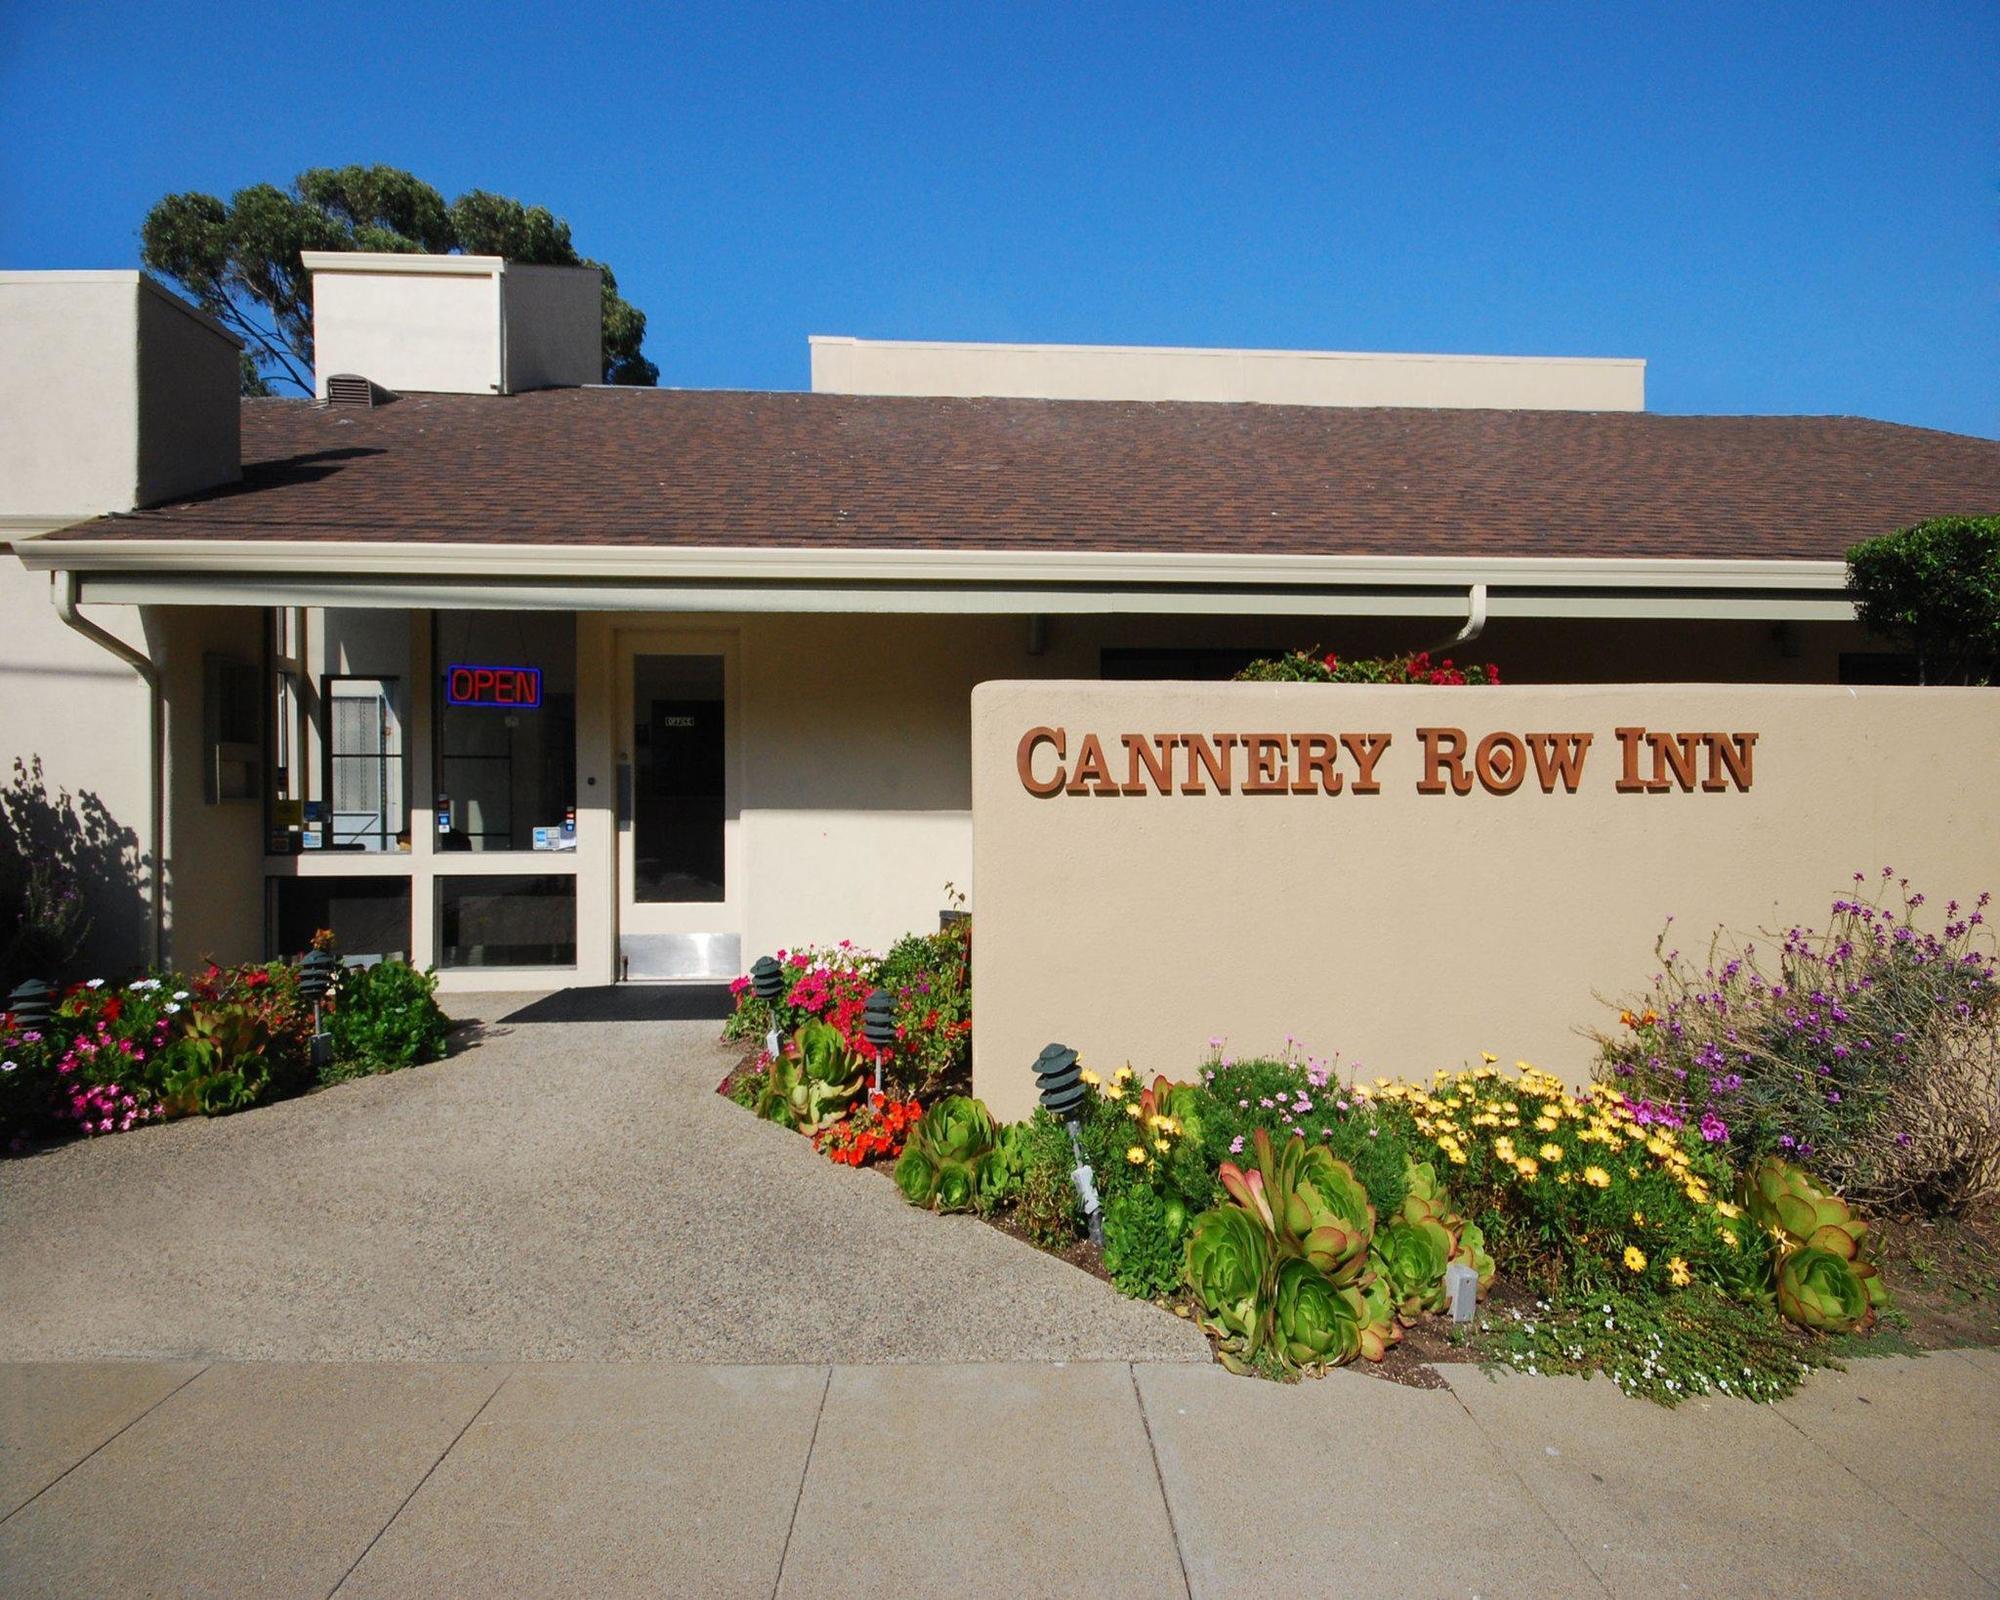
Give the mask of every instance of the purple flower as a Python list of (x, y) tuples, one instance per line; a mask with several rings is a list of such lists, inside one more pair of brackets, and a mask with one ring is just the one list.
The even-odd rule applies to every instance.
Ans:
[(1724, 1143), (1729, 1137), (1729, 1129), (1726, 1123), (1711, 1110), (1700, 1119), (1699, 1129), (1704, 1140), (1709, 1143)]

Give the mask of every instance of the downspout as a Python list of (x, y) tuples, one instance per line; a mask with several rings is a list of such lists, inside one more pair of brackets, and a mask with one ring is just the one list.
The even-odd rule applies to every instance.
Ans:
[(1427, 647), (1434, 653), (1477, 640), (1483, 632), (1488, 613), (1488, 586), (1483, 582), (1472, 585), (1468, 593), (1468, 620), (1451, 638)]
[(149, 830), (153, 856), (149, 897), (148, 966), (156, 969), (161, 962), (163, 945), (165, 798), (162, 774), (164, 763), (164, 734), (163, 703), (157, 666), (148, 656), (78, 613), (78, 574), (68, 570), (57, 573), (53, 599), (59, 617), (67, 626), (131, 666), (147, 686), (149, 694), (149, 763), (148, 768)]

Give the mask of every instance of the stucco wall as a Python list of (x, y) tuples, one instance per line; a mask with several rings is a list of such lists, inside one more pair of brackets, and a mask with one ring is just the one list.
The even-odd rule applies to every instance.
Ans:
[[(1582, 1079), (1592, 1051), (1576, 1030), (1614, 1015), (1591, 997), (1629, 992), (1652, 977), (1654, 939), (1672, 915), (1676, 945), (1698, 950), (1717, 923), (1752, 930), (1820, 919), (1854, 873), (1893, 865), (1941, 902), (1999, 884), (2000, 697), (1987, 691), (1661, 685), (1472, 689), (990, 682), (973, 695), (976, 1087), (998, 1113), (1017, 1117), (1033, 1103), (1029, 1062), (1051, 1038), (1075, 1045), (1094, 1063), (1187, 1074), (1218, 1035), (1237, 1053), (1283, 1049), (1287, 1036), (1378, 1075), (1417, 1075), (1491, 1051)], [(1119, 734), (1388, 732), (1375, 794), (1353, 792), (1358, 768), (1343, 756), (1343, 793), (1246, 793), (1239, 749), (1234, 793), (1189, 794), (1029, 793), (1017, 767), (1022, 736), (1036, 727), (1063, 728), (1071, 767), (1086, 732), (1102, 737), (1115, 789), (1131, 777)], [(1511, 792), (1419, 793), (1426, 766), (1416, 729), (1462, 728), (1471, 748), (1488, 731), (1592, 733), (1576, 792), (1543, 793), (1535, 776)], [(1701, 762), (1694, 791), (1620, 793), (1620, 727), (1757, 734), (1748, 790)], [(1043, 745), (1032, 770), (1045, 785), (1056, 759)]]
[(810, 340), (812, 387), (817, 392), (884, 395), (983, 396), (1129, 401), (1249, 402), (1294, 405), (1455, 407), (1639, 411), (1644, 408), (1644, 360), (1622, 359), (871, 340), (816, 335)]
[(491, 394), (501, 389), (499, 278), (490, 266), (469, 266), (463, 271), (315, 270), (312, 279), (317, 394), (324, 397), (329, 376), (356, 373), (392, 391)]
[[(96, 872), (84, 887), (94, 925), (78, 965), (94, 971), (125, 971), (144, 961), (147, 941), (147, 871), (138, 858), (151, 856), (146, 765), (149, 742), (146, 689), (134, 670), (59, 622), (51, 602), (48, 574), (29, 573), (12, 556), (0, 554), (0, 752), (0, 784), (11, 780), (15, 761), (31, 769), (39, 761), (51, 809), (65, 814), (52, 825), (102, 842), (71, 866), (125, 859), (136, 870)], [(88, 617), (136, 648), (145, 646), (145, 632), (136, 607), (89, 607)]]

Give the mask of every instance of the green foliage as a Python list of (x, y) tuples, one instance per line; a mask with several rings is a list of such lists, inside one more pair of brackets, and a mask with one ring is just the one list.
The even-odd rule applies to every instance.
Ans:
[(1921, 683), (1986, 683), (2000, 654), (2000, 516), (1935, 518), (1853, 546), (1847, 551), (1848, 591), (1863, 625), (1914, 652)]
[[(1403, 1204), (1409, 1147), (1398, 1127), (1383, 1123), (1366, 1103), (1345, 1090), (1328, 1069), (1288, 1057), (1212, 1063), (1203, 1073), (1199, 1126), (1205, 1166), (1212, 1175), (1226, 1159), (1241, 1158), (1258, 1127), (1277, 1138), (1300, 1133), (1326, 1146), (1332, 1155), (1350, 1166), (1365, 1188), (1379, 1219), (1395, 1215)], [(1207, 1194), (1189, 1196), (1198, 1206), (1212, 1203), (1214, 1189)]]
[(185, 1033), (171, 1048), (161, 1082), (160, 1100), (169, 1116), (196, 1114), (215, 1116), (246, 1109), (260, 1101), (271, 1080), (270, 1031), (250, 1006), (225, 1002), (195, 1007)]
[(352, 165), (302, 171), (288, 190), (266, 183), (242, 188), (227, 202), (200, 192), (169, 194), (152, 206), (141, 227), (142, 262), (171, 281), (249, 342), (245, 393), (266, 387), (273, 376), (311, 393), (313, 358), (310, 279), (300, 256), (308, 250), (499, 254), (522, 263), (597, 266), (603, 275), (603, 349), (606, 382), (647, 386), (657, 382), (658, 368), (642, 355), (646, 316), (620, 297), (612, 271), (576, 252), (567, 223), (540, 207), (475, 189), (448, 204), (436, 189), (406, 171), (390, 167)]
[(1377, 1231), (1371, 1263), (1399, 1319), (1407, 1323), (1424, 1313), (1442, 1311), (1446, 1304), (1444, 1277), (1454, 1246), (1450, 1234), (1435, 1220), (1410, 1221), (1398, 1218)]
[(811, 1018), (798, 1029), (789, 1045), (768, 1063), (752, 1109), (761, 1117), (812, 1136), (848, 1116), (866, 1080), (867, 1068), (849, 1047), (837, 1028)]
[(1501, 681), (1496, 667), (1471, 663), (1460, 668), (1450, 657), (1434, 663), (1427, 651), (1392, 657), (1346, 659), (1330, 653), (1322, 654), (1315, 649), (1296, 651), (1277, 657), (1254, 661), (1237, 674), (1237, 681), (1482, 686), (1496, 685)]
[(1352, 1361), (1361, 1351), (1361, 1328), (1366, 1315), (1360, 1292), (1352, 1287), (1340, 1288), (1303, 1258), (1285, 1261), (1276, 1272), (1271, 1333), (1284, 1360), (1308, 1374)]
[(1197, 1324), (1216, 1341), (1217, 1358), (1234, 1372), (1247, 1372), (1265, 1344), (1269, 1329), (1275, 1255), (1270, 1233), (1254, 1215), (1235, 1204), (1211, 1209), (1194, 1219), (1186, 1251), (1186, 1279), (1199, 1304)]
[(1189, 1219), (1185, 1208), (1176, 1201), (1170, 1206), (1150, 1187), (1136, 1185), (1115, 1196), (1103, 1207), (1104, 1264), (1119, 1292), (1133, 1298), (1154, 1299), (1167, 1294), (1180, 1284), (1182, 1243)]
[(1869, 1228), (1842, 1200), (1824, 1191), (1802, 1170), (1778, 1158), (1766, 1156), (1745, 1178), (1744, 1209), (1752, 1226), (1775, 1246), (1776, 1259), (1772, 1282), (1777, 1310), (1788, 1319), (1820, 1332), (1842, 1334), (1865, 1329), (1888, 1300), (1886, 1287), (1869, 1257)]
[(897, 1184), (911, 1204), (947, 1212), (971, 1210), (979, 1202), (988, 1166), (996, 1149), (1000, 1133), (983, 1102), (966, 1096), (947, 1096), (929, 1108), (911, 1131), (893, 1174)]
[(437, 977), (406, 962), (391, 960), (342, 970), (325, 1026), (332, 1045), (332, 1065), (322, 1071), (322, 1081), (329, 1082), (440, 1060), (445, 1056), (450, 1023), (435, 999)]
[(1064, 1249), (1074, 1244), (1083, 1232), (1084, 1220), (1072, 1177), (1074, 1155), (1066, 1128), (1045, 1110), (1039, 1109), (1025, 1122), (1009, 1126), (1006, 1134), (1015, 1136), (1016, 1155), (1020, 1165), (1018, 1188), (1013, 1197), (1013, 1221), (1029, 1241), (1044, 1249)]
[(891, 1071), (915, 1098), (929, 1101), (941, 1087), (969, 1083), (971, 1040), (971, 920), (962, 918), (933, 933), (912, 933), (898, 940), (881, 960), (878, 982), (894, 999), (898, 1042)]
[(1668, 1298), (1610, 1289), (1590, 1296), (1574, 1290), (1542, 1304), (1533, 1315), (1514, 1314), (1485, 1326), (1486, 1342), (1506, 1368), (1538, 1374), (1608, 1374), (1622, 1391), (1673, 1407), (1689, 1397), (1715, 1393), (1771, 1402), (1793, 1393), (1813, 1367), (1839, 1366), (1826, 1342), (1798, 1339), (1761, 1308), (1738, 1304), (1698, 1285)]

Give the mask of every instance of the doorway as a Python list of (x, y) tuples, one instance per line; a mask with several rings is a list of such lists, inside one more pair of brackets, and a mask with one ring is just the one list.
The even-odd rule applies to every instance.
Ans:
[(617, 676), (621, 702), (616, 730), (619, 936), (619, 978), (623, 980), (716, 980), (741, 972), (741, 884), (737, 818), (736, 640), (732, 634), (620, 633)]

